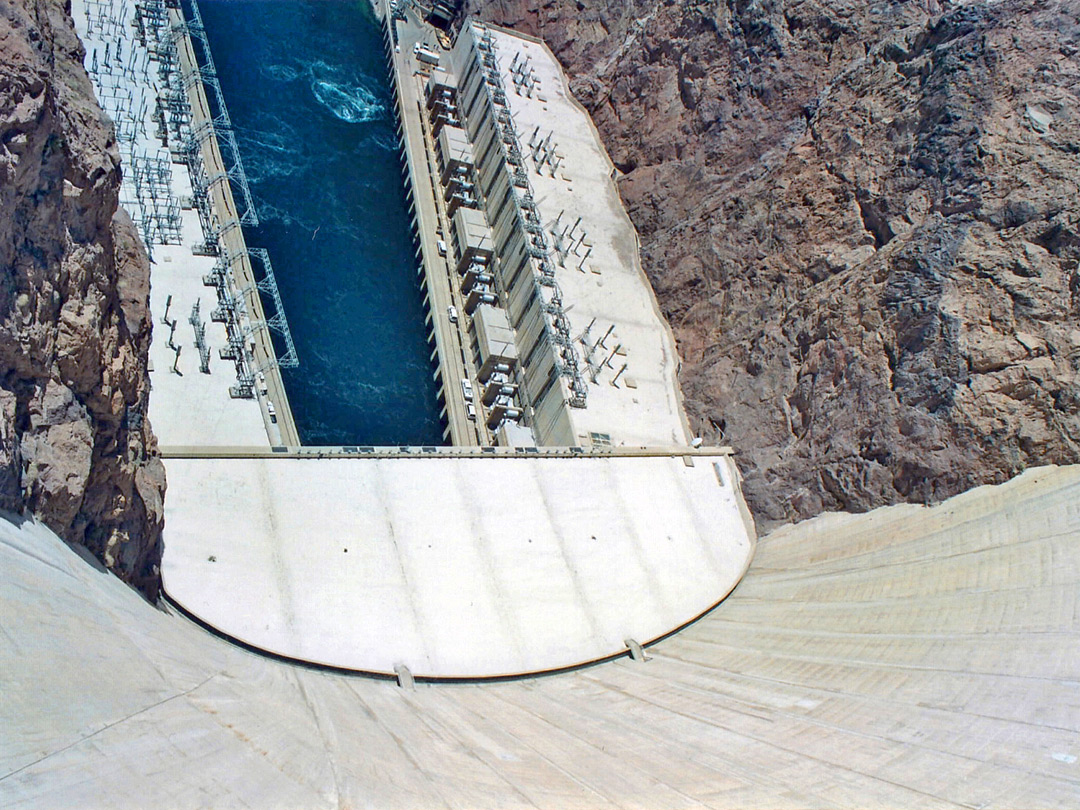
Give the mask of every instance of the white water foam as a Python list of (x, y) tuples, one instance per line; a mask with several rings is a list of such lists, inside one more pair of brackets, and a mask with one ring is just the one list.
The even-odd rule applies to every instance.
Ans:
[(261, 69), (265, 74), (275, 80), (285, 82), (290, 82), (300, 78), (302, 72), (292, 65), (274, 64), (262, 65)]
[(311, 89), (318, 102), (339, 119), (351, 123), (363, 123), (383, 119), (387, 112), (385, 105), (381, 102), (375, 92), (360, 82), (340, 77), (340, 71), (321, 62), (316, 62), (311, 65)]

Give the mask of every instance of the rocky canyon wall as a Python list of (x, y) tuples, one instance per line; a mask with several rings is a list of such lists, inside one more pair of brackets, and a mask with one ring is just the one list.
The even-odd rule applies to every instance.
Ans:
[(1032, 464), (1080, 462), (1080, 191), (1080, 3), (1048, 0), (960, 3), (833, 0), (546, 0), (470, 0), (470, 10), (484, 18), (544, 37), (568, 69), (574, 92), (591, 112), (621, 175), (619, 187), (643, 241), (643, 262), (680, 345), (683, 387), (692, 424), (708, 439), (736, 447), (751, 507), (764, 526), (832, 509), (863, 510), (898, 501), (932, 502), (980, 483), (1001, 481)]
[(130, 220), (117, 208), (121, 169), (113, 129), (100, 111), (82, 64), (83, 50), (62, 0), (1, 0), (0, 13), (0, 509), (34, 514), (68, 541), (84, 545), (109, 568), (152, 598), (157, 594), (164, 472), (146, 416), (149, 385), (146, 364), (151, 325), (148, 309), (149, 263)]

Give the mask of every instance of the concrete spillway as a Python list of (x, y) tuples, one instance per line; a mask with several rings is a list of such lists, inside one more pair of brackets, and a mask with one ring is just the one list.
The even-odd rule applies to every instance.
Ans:
[(110, 576), (92, 568), (39, 526), (0, 524), (0, 729), (0, 807), (357, 807), (739, 807), (764, 806), (1071, 807), (1080, 802), (1080, 617), (1080, 468), (1037, 469), (1002, 487), (978, 489), (935, 508), (898, 507), (855, 517), (825, 517), (763, 538), (750, 571), (730, 599), (691, 628), (651, 648), (648, 662), (622, 660), (563, 675), (511, 683), (400, 689), (395, 684), (313, 671), (261, 658), (219, 641), (180, 618), (155, 611)]

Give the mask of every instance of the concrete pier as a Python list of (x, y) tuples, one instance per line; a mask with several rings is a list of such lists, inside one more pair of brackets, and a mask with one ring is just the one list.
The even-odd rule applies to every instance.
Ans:
[[(446, 436), (453, 445), (492, 445), (490, 432), (480, 421), (468, 417), (467, 404), (462, 395), (462, 381), (471, 377), (467, 355), (468, 338), (464, 330), (464, 303), (457, 288), (451, 281), (451, 269), (447, 256), (439, 251), (438, 242), (448, 239), (449, 229), (434, 173), (435, 158), (432, 140), (422, 112), (422, 87), (410, 59), (412, 43), (421, 35), (416, 28), (403, 46), (395, 48), (390, 27), (384, 28), (389, 70), (394, 92), (400, 149), (405, 169), (405, 184), (419, 246), (417, 271), (425, 287), (434, 355), (442, 388), (447, 425)], [(389, 5), (383, 0), (378, 9), (385, 21), (390, 20)], [(452, 305), (460, 315), (453, 322), (448, 315)]]
[[(266, 318), (244, 237), (231, 187), (228, 182), (212, 183), (208, 192), (222, 229), (220, 236), (222, 250), (228, 255), (236, 257), (231, 268), (239, 288), (244, 294), (244, 302), (254, 321), (266, 324)], [(255, 366), (265, 377), (268, 400), (274, 403), (277, 429), (281, 444), (300, 444), (299, 435), (276, 360), (277, 356), (269, 330), (263, 327), (254, 331), (251, 336)], [(192, 110), (192, 129), (197, 131), (200, 126), (213, 123), (204, 87), (197, 76), (197, 65), (190, 37), (182, 33), (176, 40), (185, 87), (189, 88), (189, 99)], [(208, 175), (212, 178), (227, 173), (216, 135), (212, 131), (202, 143), (202, 154)], [(170, 9), (170, 19), (176, 29), (182, 30), (185, 21), (181, 9)], [(237, 222), (237, 226), (229, 228), (229, 222)]]

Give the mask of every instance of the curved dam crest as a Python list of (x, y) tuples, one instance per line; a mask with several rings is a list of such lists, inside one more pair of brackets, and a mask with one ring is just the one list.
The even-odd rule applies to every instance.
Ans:
[(41, 525), (0, 523), (1, 606), (5, 631), (0, 637), (1, 702), (0, 803), (12, 807), (202, 807), (208, 794), (221, 807), (778, 807), (1075, 807), (1079, 793), (1080, 637), (1076, 607), (1080, 570), (1080, 467), (1035, 469), (1002, 486), (980, 488), (931, 509), (903, 505), (860, 515), (828, 515), (764, 537), (744, 581), (722, 605), (690, 628), (649, 648), (649, 661), (623, 660), (549, 678), (465, 686), (416, 684), (415, 692), (384, 682), (305, 669), (251, 654), (212, 637), (180, 617), (154, 610), (115, 578), (100, 575)]
[[(162, 571), (168, 597), (188, 614), (227, 637), (279, 656), (338, 669), (390, 675), (402, 664), (416, 676), (435, 679), (478, 679), (552, 671), (624, 655), (632, 640), (645, 645), (687, 624), (715, 605), (735, 587), (750, 563), (756, 537), (738, 507), (737, 474), (729, 456), (665, 457), (424, 457), (358, 458), (339, 455), (333, 458), (271, 457), (169, 458), (174, 476), (166, 509), (169, 544)], [(300, 505), (322, 502), (334, 507), (313, 513)], [(582, 493), (603, 488), (605, 497), (582, 498)]]

